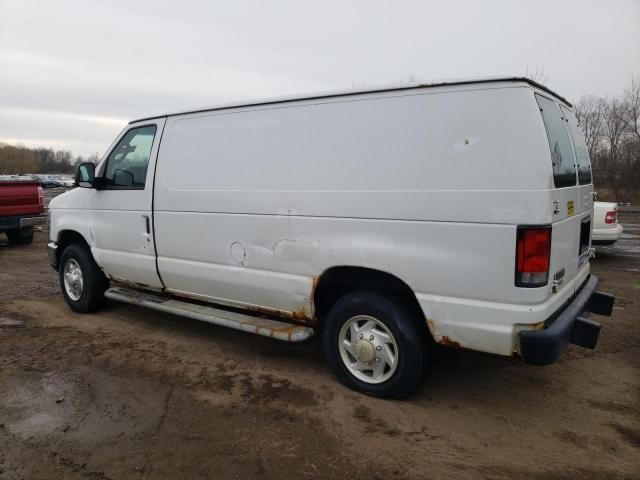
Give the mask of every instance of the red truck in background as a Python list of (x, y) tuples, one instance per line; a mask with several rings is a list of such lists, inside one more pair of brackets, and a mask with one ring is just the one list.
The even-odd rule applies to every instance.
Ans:
[(0, 233), (6, 233), (10, 245), (23, 245), (30, 244), (33, 240), (33, 226), (46, 223), (44, 196), (42, 188), (39, 181), (29, 180), (0, 180)]

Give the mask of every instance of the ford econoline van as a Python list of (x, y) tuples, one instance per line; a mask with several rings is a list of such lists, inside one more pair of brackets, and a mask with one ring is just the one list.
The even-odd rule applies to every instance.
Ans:
[(571, 103), (547, 88), (525, 78), (499, 78), (336, 93), (253, 102), (150, 117), (132, 121), (116, 139), (99, 164), (80, 164), (76, 176), (77, 187), (51, 201), (49, 263), (58, 270), (64, 299), (75, 312), (93, 312), (108, 298), (294, 343), (320, 333), (327, 361), (340, 382), (369, 395), (398, 397), (409, 395), (421, 382), (435, 343), (507, 356), (518, 355), (527, 363), (542, 365), (555, 362), (569, 343), (594, 349), (601, 325), (586, 317), (589, 312), (610, 316), (614, 297), (596, 291), (598, 280), (589, 270), (593, 206), (591, 164)]

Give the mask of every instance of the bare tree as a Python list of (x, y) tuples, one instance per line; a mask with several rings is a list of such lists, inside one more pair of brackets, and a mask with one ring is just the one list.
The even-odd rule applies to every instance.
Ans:
[(633, 76), (631, 80), (631, 87), (625, 91), (624, 100), (627, 109), (628, 117), (628, 130), (632, 133), (640, 140), (640, 77)]
[(619, 156), (620, 149), (624, 135), (628, 128), (628, 110), (624, 102), (619, 98), (602, 98), (599, 103), (602, 119), (604, 140), (606, 141), (608, 150), (607, 161), (608, 180), (613, 188), (615, 197), (618, 198), (625, 175), (623, 165), (620, 161)]
[(525, 77), (526, 77), (542, 85), (546, 85), (549, 79), (549, 75), (545, 73), (544, 68), (535, 66), (535, 70), (530, 70), (527, 64), (525, 71)]
[(0, 173), (68, 173), (73, 170), (72, 157), (71, 152), (62, 150), (56, 152), (49, 148), (40, 147), (31, 149), (21, 145), (14, 146), (8, 145), (0, 145)]
[(579, 102), (573, 106), (579, 124), (585, 136), (585, 140), (588, 148), (589, 155), (593, 162), (596, 157), (596, 152), (603, 133), (602, 112), (600, 106), (600, 98), (593, 96), (587, 96), (581, 98)]
[(33, 151), (21, 145), (14, 146), (6, 145), (2, 145), (0, 148), (0, 174), (19, 174), (32, 173), (37, 170), (38, 163), (34, 155)]

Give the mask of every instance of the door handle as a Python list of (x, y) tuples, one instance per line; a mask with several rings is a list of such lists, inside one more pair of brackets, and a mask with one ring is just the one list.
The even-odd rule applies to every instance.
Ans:
[(145, 221), (145, 225), (146, 233), (143, 234), (144, 237), (146, 237), (147, 241), (150, 242), (150, 236), (151, 232), (150, 227), (150, 219), (148, 215), (142, 215)]

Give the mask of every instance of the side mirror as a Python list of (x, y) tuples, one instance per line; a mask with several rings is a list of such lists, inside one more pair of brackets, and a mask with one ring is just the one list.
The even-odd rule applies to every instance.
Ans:
[(92, 163), (81, 163), (78, 167), (76, 171), (75, 178), (75, 184), (80, 187), (87, 188), (93, 188), (95, 185), (95, 165)]

